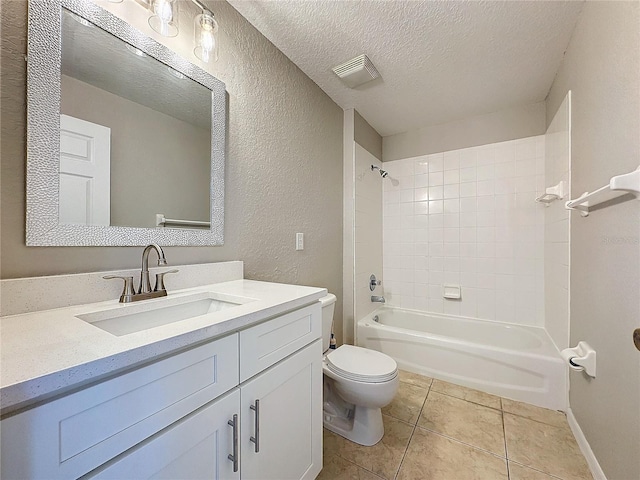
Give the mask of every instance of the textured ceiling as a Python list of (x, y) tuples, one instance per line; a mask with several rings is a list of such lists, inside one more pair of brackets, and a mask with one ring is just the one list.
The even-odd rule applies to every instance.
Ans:
[[(435, 1), (399, 0), (392, 1), (298, 0), (263, 1), (255, 0), (229, 0), (230, 4), (297, 65), (343, 109), (354, 108), (383, 136), (545, 100), (583, 5), (582, 1)], [(349, 90), (330, 69), (362, 53), (368, 54), (383, 78)]]

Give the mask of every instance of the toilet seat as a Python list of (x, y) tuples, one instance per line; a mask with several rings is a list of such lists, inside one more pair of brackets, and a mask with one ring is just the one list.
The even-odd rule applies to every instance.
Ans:
[(389, 381), (397, 376), (397, 364), (392, 358), (385, 354), (376, 351), (349, 345), (343, 345), (326, 356), (326, 362), (327, 368), (340, 377), (347, 379), (365, 383), (380, 383)]

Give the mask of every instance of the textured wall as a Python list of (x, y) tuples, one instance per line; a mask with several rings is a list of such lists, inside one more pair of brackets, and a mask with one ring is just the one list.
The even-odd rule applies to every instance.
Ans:
[(380, 161), (382, 158), (382, 138), (374, 128), (356, 111), (354, 111), (354, 141), (359, 144)]
[(382, 186), (384, 182), (390, 182), (390, 178), (382, 179), (377, 171), (370, 170), (371, 164), (381, 164), (373, 155), (360, 145), (356, 143), (355, 150), (355, 220), (354, 225), (355, 289), (355, 311), (354, 318), (358, 321), (380, 306), (380, 304), (371, 302), (370, 295), (384, 295), (384, 287), (377, 287), (373, 293), (369, 287), (370, 274), (374, 274), (381, 281), (383, 274), (382, 269)]
[[(632, 344), (632, 330), (640, 325), (640, 207), (634, 199), (597, 210), (584, 219), (574, 212), (571, 221), (571, 258), (570, 315), (571, 345), (585, 339), (598, 352), (597, 378), (591, 379), (580, 373), (571, 372), (570, 404), (577, 420), (607, 477), (611, 479), (637, 479), (640, 469), (640, 354)], [(573, 197), (607, 184), (611, 176), (635, 170), (640, 162), (640, 2), (586, 2), (582, 13), (547, 101), (547, 113), (554, 114), (568, 91), (572, 90), (572, 141), (571, 176)]]
[(492, 113), (468, 118), (458, 121), (416, 129), (394, 135), (383, 137), (383, 161), (389, 161), (483, 145), (544, 134), (545, 130), (545, 106), (544, 102), (512, 108)]
[[(206, 68), (228, 86), (228, 151), (226, 173), (225, 245), (221, 247), (173, 247), (167, 249), (168, 261), (174, 265), (237, 259), (245, 260), (245, 278), (327, 287), (341, 298), (342, 282), (342, 110), (291, 62), (225, 2), (208, 2), (221, 26), (219, 62)], [(135, 267), (140, 263), (140, 248), (38, 248), (25, 246), (24, 223), (25, 201), (25, 105), (26, 1), (2, 0), (1, 136), (2, 145), (1, 184), (1, 276), (11, 278)], [(177, 38), (159, 40), (194, 61), (189, 16), (182, 15), (186, 26)], [(135, 12), (131, 21), (148, 33), (147, 13), (133, 1), (120, 4), (110, 4), (108, 8)], [(305, 232), (305, 251), (294, 251), (295, 232)], [(336, 309), (337, 332), (341, 332), (340, 302)]]

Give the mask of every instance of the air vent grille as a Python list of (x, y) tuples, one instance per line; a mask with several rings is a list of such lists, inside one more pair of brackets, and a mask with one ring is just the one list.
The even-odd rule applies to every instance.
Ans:
[(376, 68), (367, 56), (363, 54), (333, 68), (334, 73), (346, 84), (350, 87), (353, 88), (380, 77), (380, 75)]

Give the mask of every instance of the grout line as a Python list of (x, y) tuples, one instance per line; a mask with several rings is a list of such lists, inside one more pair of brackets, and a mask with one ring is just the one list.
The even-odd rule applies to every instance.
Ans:
[(507, 458), (494, 452), (490, 451), (469, 443), (467, 443), (456, 438), (428, 428), (416, 425), (416, 427), (434, 434), (448, 439), (456, 443), (460, 444), (465, 445), (474, 449), (491, 455), (495, 457), (503, 460), (507, 460)]
[(563, 480), (563, 478), (558, 476), (559, 475), (552, 474), (531, 466), (523, 464), (524, 463), (514, 461), (512, 460), (508, 460), (509, 463), (512, 463), (527, 469), (530, 469), (543, 474), (550, 477), (554, 479)]
[[(498, 411), (502, 411), (502, 409), (500, 406), (499, 408), (493, 407), (483, 404), (476, 402), (463, 398), (453, 395), (449, 393), (443, 392), (434, 389), (434, 393), (437, 393), (443, 395), (460, 400), (476, 405), (491, 409), (491, 410)], [(500, 399), (500, 403), (501, 405), (501, 397), (496, 397)]]
[[(551, 424), (543, 421), (531, 418), (521, 414), (515, 413), (508, 411), (503, 411), (503, 413), (510, 415), (528, 420), (539, 424), (554, 428), (561, 429), (565, 426), (560, 426)], [(568, 422), (566, 417), (566, 414), (564, 420), (567, 421), (566, 425), (568, 426)]]
[(416, 422), (413, 426), (413, 429), (410, 436), (409, 441), (408, 441), (403, 454), (398, 468), (394, 476), (394, 480), (397, 478), (401, 470), (407, 454), (410, 445), (416, 430), (417, 424), (419, 420), (427, 400), (431, 387), (429, 386), (421, 407), (417, 417)]
[(400, 472), (408, 451), (408, 449), (412, 439), (418, 425), (414, 425), (410, 436), (406, 446), (399, 465), (394, 475), (393, 479), (395, 480), (397, 479)]
[(359, 465), (353, 461), (347, 458), (341, 456), (337, 454), (334, 454), (334, 455), (351, 464), (355, 466), (359, 469), (364, 470), (370, 473), (376, 477), (385, 480), (384, 477), (383, 477), (368, 469)]
[(502, 398), (500, 399), (501, 411), (501, 417), (503, 433), (504, 445), (505, 456), (507, 469), (507, 476), (508, 480), (512, 479), (511, 478), (511, 475), (509, 465), (509, 456), (507, 446), (507, 442), (506, 429), (504, 419), (504, 412), (502, 409)]

